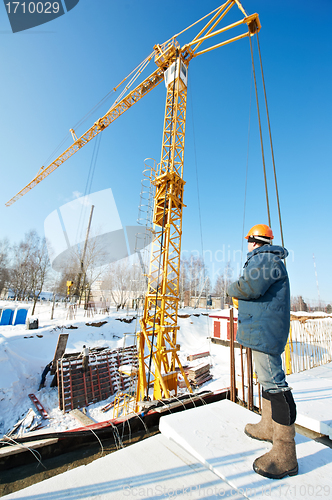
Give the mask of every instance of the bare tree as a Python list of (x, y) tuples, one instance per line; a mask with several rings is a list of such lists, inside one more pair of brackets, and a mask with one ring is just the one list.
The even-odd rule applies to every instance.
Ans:
[(19, 299), (23, 300), (29, 297), (30, 265), (31, 256), (33, 252), (33, 246), (36, 235), (36, 231), (31, 231), (25, 234), (24, 240), (23, 240), (18, 244), (14, 244), (12, 254), (13, 254), (12, 263), (9, 280), (9, 286), (14, 294), (14, 300)]
[(81, 268), (82, 274), (80, 296), (80, 302), (85, 293), (85, 308), (89, 302), (92, 285), (101, 277), (102, 273), (102, 268), (96, 263), (101, 261), (103, 256), (104, 251), (103, 248), (98, 245), (97, 240), (95, 238), (88, 241), (86, 248), (85, 256), (84, 260), (83, 265), (81, 260)]
[(4, 239), (0, 240), (0, 296), (8, 281), (9, 277), (9, 269), (8, 271), (9, 263), (9, 254), (10, 248), (8, 239)]
[(50, 266), (45, 238), (41, 239), (35, 230), (32, 230), (27, 233), (22, 241), (18, 244), (13, 246), (12, 259), (12, 264), (8, 281), (8, 285), (14, 293), (14, 298), (24, 300), (32, 297), (33, 302), (32, 316), (34, 313), (36, 304), (44, 286)]
[(183, 293), (187, 291), (190, 295), (190, 297), (194, 296), (195, 298), (199, 296), (205, 288), (208, 283), (209, 287), (209, 279), (207, 279), (207, 272), (205, 264), (203, 258), (200, 256), (189, 255), (191, 256), (188, 258), (183, 258), (181, 262), (180, 289)]
[(228, 304), (230, 305), (232, 302), (231, 298), (227, 295), (227, 290), (231, 282), (232, 270), (229, 264), (227, 264), (223, 272), (217, 276), (217, 278), (214, 287), (214, 293), (220, 300), (223, 305)]
[(291, 297), (291, 309), (294, 311), (302, 311), (307, 312), (308, 310), (308, 306), (306, 302), (304, 301), (302, 296)]
[(115, 263), (114, 263), (109, 266), (103, 280), (102, 289), (105, 290), (109, 290), (113, 300), (116, 305), (117, 309), (124, 308), (126, 304), (130, 297), (133, 284), (134, 275), (133, 270), (133, 266), (128, 263), (128, 261), (120, 261)]
[(62, 298), (66, 297), (67, 293), (66, 292), (66, 283), (65, 286), (63, 282), (65, 277), (61, 274), (54, 271), (53, 270), (48, 278), (47, 283), (48, 289), (53, 292), (52, 293), (52, 299), (51, 318), (49, 319), (53, 320), (54, 316), (55, 302), (56, 302), (58, 298)]
[(72, 252), (67, 260), (67, 265), (63, 269), (58, 279), (57, 292), (65, 296), (67, 295), (67, 283), (68, 281), (73, 283), (69, 292), (69, 297), (77, 300), (80, 306), (83, 297), (85, 297), (85, 308), (89, 300), (92, 284), (101, 277), (102, 271), (101, 263), (103, 259), (104, 252), (103, 247), (99, 246), (97, 238), (92, 238), (88, 240), (85, 250), (84, 257), (82, 249), (78, 247)]
[(38, 236), (35, 232), (31, 235), (32, 250), (31, 248), (29, 266), (28, 266), (30, 273), (30, 280), (29, 287), (31, 296), (32, 294), (33, 302), (32, 315), (34, 315), (36, 304), (39, 298), (45, 284), (49, 270), (50, 270), (50, 264), (47, 247), (46, 240), (45, 238), (41, 239)]

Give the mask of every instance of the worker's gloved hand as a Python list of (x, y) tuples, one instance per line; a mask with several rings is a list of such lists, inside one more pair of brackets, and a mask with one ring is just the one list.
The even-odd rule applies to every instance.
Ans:
[(238, 309), (238, 299), (237, 299), (234, 297), (232, 297), (233, 306), (237, 309)]

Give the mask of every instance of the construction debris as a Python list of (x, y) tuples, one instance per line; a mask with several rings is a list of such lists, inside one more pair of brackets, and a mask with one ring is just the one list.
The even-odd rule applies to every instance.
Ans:
[[(102, 412), (106, 412), (114, 407), (114, 401), (113, 401), (109, 403), (103, 407), (101, 409)], [(119, 396), (123, 395), (120, 392)]]
[(116, 318), (117, 321), (128, 323), (128, 324), (132, 322), (136, 319), (136, 316), (134, 316), (130, 318)]
[(23, 418), (18, 421), (13, 427), (10, 431), (5, 434), (4, 439), (15, 439), (22, 436), (27, 432), (30, 432), (38, 429), (42, 427), (42, 423), (41, 418), (39, 414), (37, 415), (34, 410), (30, 408)]
[(86, 323), (86, 326), (100, 327), (104, 325), (105, 324), (107, 324), (107, 321), (99, 321), (101, 322)]
[(34, 415), (34, 411), (30, 408), (24, 417), (17, 422), (11, 430), (5, 435), (8, 437), (9, 437), (17, 433), (16, 431), (18, 431), (21, 426), (28, 418), (29, 417), (31, 417), (31, 415)]

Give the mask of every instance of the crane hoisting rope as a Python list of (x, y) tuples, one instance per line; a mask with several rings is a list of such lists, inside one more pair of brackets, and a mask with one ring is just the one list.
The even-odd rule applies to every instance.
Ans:
[[(73, 134), (71, 132), (75, 131), (87, 121), (95, 111), (97, 111), (108, 100), (118, 87), (116, 87), (109, 92), (89, 111), (82, 117), (64, 137), (57, 147), (54, 150), (45, 161), (44, 163), (47, 164), (54, 158), (60, 149), (62, 150), (65, 143)], [(121, 85), (124, 80), (118, 85)]]
[[(199, 184), (198, 171), (197, 159), (196, 144), (196, 140), (194, 122), (194, 113), (193, 108), (192, 93), (190, 92), (191, 99), (190, 100), (191, 104), (192, 116), (193, 140), (193, 145), (195, 164), (196, 183), (197, 189), (197, 193), (198, 213), (199, 227), (200, 231), (201, 247), (202, 256), (204, 256), (203, 234), (202, 227), (201, 209), (200, 198)], [(191, 88), (190, 79), (189, 81), (189, 86), (191, 90)], [(205, 266), (204, 268), (204, 275), (205, 273)]]
[[(194, 115), (193, 108), (192, 93), (190, 93), (191, 99), (190, 98), (191, 104), (192, 115), (193, 137), (193, 145), (195, 164), (195, 169), (197, 192), (198, 216), (198, 223), (200, 232), (201, 248), (201, 252), (203, 263), (203, 267), (202, 271), (203, 277), (203, 285), (201, 291), (197, 300), (194, 307), (195, 309), (204, 290), (204, 288), (208, 280), (208, 276), (206, 276), (206, 271), (204, 259), (204, 247), (203, 240), (202, 219), (201, 215), (200, 192), (199, 187), (198, 168), (197, 159), (196, 144), (196, 140), (194, 122)], [(189, 86), (191, 89), (190, 80), (189, 82)], [(206, 293), (207, 295), (207, 288)], [(208, 321), (207, 324), (208, 326)], [(207, 334), (208, 336), (208, 331)]]
[[(260, 47), (259, 44), (258, 33), (256, 33), (257, 39), (257, 43), (259, 55), (261, 72), (266, 111), (269, 132), (270, 144), (273, 167), (275, 186), (279, 220), (281, 238), (282, 246), (284, 246), (284, 242), (282, 225), (279, 195), (277, 180), (273, 146), (270, 122), (268, 108), (266, 90), (263, 69)], [(263, 144), (262, 128), (261, 124), (258, 94), (256, 77), (254, 61), (253, 49), (252, 44), (251, 37), (249, 37), (251, 55), (252, 63), (252, 68), (255, 86), (255, 90), (257, 107), (259, 127), (261, 147), (263, 167), (265, 188), (266, 199), (268, 219), (269, 226), (271, 227), (271, 221), (268, 192), (266, 172), (265, 159)], [(286, 266), (286, 263), (284, 258), (284, 262)]]
[(245, 182), (244, 199), (243, 222), (242, 230), (241, 243), (241, 264), (243, 261), (243, 251), (245, 226), (245, 215), (246, 209), (247, 187), (248, 175), (249, 153), (250, 135), (251, 119), (251, 115), (252, 93), (252, 87), (253, 73), (251, 70), (250, 96), (249, 103), (249, 109), (248, 132), (247, 149), (246, 168)]
[(253, 51), (251, 37), (249, 37), (252, 63), (253, 76), (255, 85), (255, 89), (256, 99), (258, 118), (260, 138), (261, 149), (263, 168), (264, 178), (265, 190), (267, 210), (268, 220), (268, 224), (271, 228), (271, 220), (269, 202), (268, 190), (266, 173), (265, 158), (264, 152), (263, 141), (261, 121), (259, 105), (258, 93), (254, 61)]
[(284, 247), (284, 241), (282, 224), (280, 204), (278, 187), (277, 180), (275, 162), (274, 153), (271, 130), (269, 115), (267, 100), (267, 98), (263, 68), (260, 47), (258, 33), (256, 34), (257, 42), (260, 64), (262, 80), (265, 102), (267, 118), (269, 133), (271, 153), (273, 166), (274, 177), (276, 193), (278, 211), (280, 230), (282, 245)]

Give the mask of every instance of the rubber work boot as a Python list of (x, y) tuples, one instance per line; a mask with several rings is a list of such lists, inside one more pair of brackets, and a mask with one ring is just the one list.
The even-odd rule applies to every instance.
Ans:
[(273, 479), (280, 479), (288, 475), (293, 476), (298, 473), (298, 465), (296, 456), (295, 441), (295, 425), (293, 424), (288, 426), (279, 424), (273, 420), (273, 447), (269, 452), (256, 459), (253, 464), (253, 468), (255, 472), (265, 477)]
[(244, 431), (246, 435), (252, 438), (263, 441), (267, 441), (272, 443), (273, 439), (272, 414), (271, 401), (265, 398), (263, 391), (262, 404), (261, 419), (259, 423), (255, 424), (250, 424), (250, 423), (246, 425)]

